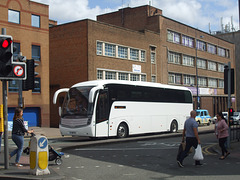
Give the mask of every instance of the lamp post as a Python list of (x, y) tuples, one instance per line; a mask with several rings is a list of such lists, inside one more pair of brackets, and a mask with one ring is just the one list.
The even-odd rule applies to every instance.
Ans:
[(196, 68), (196, 83), (197, 97), (197, 109), (200, 109), (199, 104), (199, 96), (198, 81), (198, 74), (197, 59), (197, 36), (195, 36), (195, 44), (196, 48), (195, 46), (196, 50), (196, 60), (195, 64)]
[[(196, 83), (197, 97), (197, 109), (200, 109), (200, 101), (199, 103), (200, 100), (199, 95), (198, 80), (198, 74), (197, 59), (198, 56), (197, 53), (198, 48), (196, 47), (198, 47), (197, 44), (197, 31), (195, 31), (195, 41), (196, 55), (196, 63), (195, 61), (196, 69)], [(203, 38), (205, 36), (200, 36), (200, 38)]]

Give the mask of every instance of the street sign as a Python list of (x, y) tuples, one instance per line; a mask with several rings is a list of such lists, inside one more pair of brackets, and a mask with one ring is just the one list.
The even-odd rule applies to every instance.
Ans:
[(46, 148), (47, 144), (47, 138), (43, 137), (42, 137), (38, 140), (38, 144), (39, 148), (43, 149)]
[(17, 77), (21, 77), (24, 73), (24, 70), (22, 66), (18, 65), (14, 67), (14, 73)]

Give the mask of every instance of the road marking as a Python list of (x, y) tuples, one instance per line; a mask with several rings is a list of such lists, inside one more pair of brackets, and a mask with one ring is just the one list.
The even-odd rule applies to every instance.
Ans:
[(208, 150), (217, 144), (212, 144), (210, 145), (209, 145), (202, 147), (202, 150), (203, 154), (208, 155), (217, 155), (217, 153), (212, 153)]

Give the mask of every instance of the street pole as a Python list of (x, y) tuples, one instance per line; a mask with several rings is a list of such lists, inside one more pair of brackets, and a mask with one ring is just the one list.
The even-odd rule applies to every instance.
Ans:
[(231, 62), (228, 62), (228, 121), (229, 129), (228, 127), (229, 135), (227, 141), (227, 145), (229, 149), (230, 147), (230, 138), (231, 134), (230, 121), (230, 117), (229, 110), (231, 107)]
[[(18, 89), (19, 87), (18, 94), (19, 95), (18, 102), (18, 106), (22, 108), (23, 108), (23, 104), (22, 93), (22, 80), (18, 80)], [(23, 56), (22, 55), (21, 51), (20, 53), (19, 51), (19, 57)]]
[[(4, 124), (4, 161), (5, 169), (9, 169), (9, 159), (8, 155), (9, 157), (8, 140), (8, 118), (7, 114), (8, 116), (7, 99), (7, 80), (3, 79), (2, 81), (2, 85), (3, 101), (3, 108)], [(4, 28), (2, 28), (2, 35), (6, 35), (6, 29)]]
[(195, 46), (196, 50), (196, 63), (195, 61), (196, 69), (196, 83), (197, 97), (197, 109), (200, 109), (199, 104), (199, 96), (198, 81), (198, 74), (197, 59), (197, 36), (195, 32), (195, 44), (196, 48)]

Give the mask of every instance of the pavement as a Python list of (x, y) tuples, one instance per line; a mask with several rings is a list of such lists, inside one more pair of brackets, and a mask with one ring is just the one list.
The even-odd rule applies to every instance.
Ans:
[[(31, 127), (34, 131), (35, 134), (39, 134), (44, 135), (48, 138), (49, 142), (54, 141), (59, 142), (57, 152), (64, 151), (64, 150), (73, 148), (78, 147), (94, 145), (98, 144), (113, 143), (118, 143), (122, 141), (132, 141), (148, 139), (161, 138), (181, 136), (181, 131), (177, 133), (162, 133), (146, 135), (137, 136), (133, 136), (126, 138), (121, 139), (113, 138), (103, 138), (95, 140), (89, 140), (89, 138), (83, 138), (79, 141), (74, 141), (74, 143), (69, 143), (73, 137), (62, 137), (58, 128), (35, 127)], [(29, 173), (30, 169), (29, 156), (23, 153), (20, 160), (20, 163), (23, 164), (23, 167), (16, 167), (14, 164), (15, 157), (12, 157), (9, 161), (9, 168), (7, 169), (5, 168), (4, 151), (4, 143), (2, 140), (2, 151), (0, 154), (0, 179), (57, 179), (55, 180), (62, 179), (66, 179), (64, 176), (60, 175), (56, 172), (54, 170), (57, 165), (49, 162), (48, 167), (50, 174), (48, 175), (44, 175), (36, 176)], [(198, 130), (199, 130), (199, 134), (213, 133), (214, 126), (213, 124), (209, 126), (200, 126)], [(240, 142), (236, 141), (231, 144), (231, 154), (238, 153), (239, 155), (240, 149)], [(212, 146), (211, 150), (219, 153), (220, 151), (217, 143), (216, 145)], [(29, 141), (29, 137), (25, 137), (25, 141)], [(9, 148), (9, 152), (13, 151), (13, 147)], [(11, 138), (10, 134), (8, 138)]]

